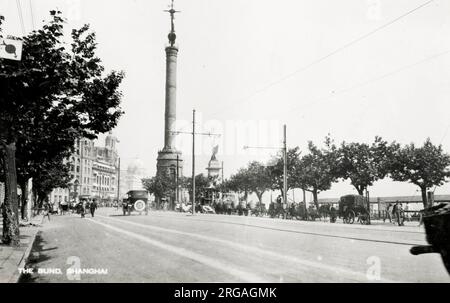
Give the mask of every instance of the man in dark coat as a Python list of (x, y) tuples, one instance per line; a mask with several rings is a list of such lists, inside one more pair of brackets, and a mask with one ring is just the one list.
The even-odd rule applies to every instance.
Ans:
[(92, 217), (94, 217), (94, 214), (97, 207), (97, 204), (95, 200), (91, 202), (89, 207), (90, 211)]

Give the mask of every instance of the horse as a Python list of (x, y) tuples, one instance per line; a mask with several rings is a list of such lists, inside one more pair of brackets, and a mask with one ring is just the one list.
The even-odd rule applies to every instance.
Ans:
[(329, 217), (330, 217), (331, 213), (331, 205), (327, 204), (324, 204), (319, 207), (318, 212), (319, 216), (325, 220)]

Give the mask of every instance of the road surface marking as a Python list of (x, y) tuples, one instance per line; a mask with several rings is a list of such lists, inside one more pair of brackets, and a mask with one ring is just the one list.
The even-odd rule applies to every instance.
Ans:
[[(234, 248), (239, 248), (248, 252), (265, 255), (279, 260), (279, 259), (288, 261), (322, 270), (331, 271), (339, 275), (344, 275), (351, 279), (355, 279), (358, 281), (369, 281), (365, 273), (353, 271), (331, 265), (327, 265), (319, 262), (311, 261), (287, 255), (285, 255), (251, 246), (231, 241), (198, 234), (185, 232), (177, 230), (164, 228), (145, 224), (138, 223), (120, 219), (103, 216), (99, 215), (99, 217), (123, 223), (157, 231), (165, 232), (192, 237), (203, 240), (211, 241), (231, 246)], [(395, 283), (400, 282), (387, 279), (381, 279), (380, 282)]]
[[(213, 220), (197, 219), (196, 217), (196, 221), (207, 222), (222, 223), (226, 224), (244, 226), (276, 231), (280, 231), (294, 233), (310, 235), (314, 235), (324, 237), (355, 240), (357, 241), (370, 242), (400, 245), (412, 246), (417, 245), (426, 245), (425, 238), (419, 241), (417, 240), (410, 240), (416, 243), (408, 242), (402, 242), (386, 240), (369, 239), (365, 238), (361, 238), (350, 236), (342, 236), (313, 232), (309, 232), (305, 231), (282, 228), (269, 227), (265, 226), (251, 224), (235, 222), (231, 221), (223, 221)], [(154, 217), (167, 218), (174, 218), (167, 216), (156, 216)], [(191, 220), (186, 218), (177, 218), (175, 219), (187, 220)], [(387, 232), (391, 232), (391, 230), (381, 230)]]
[[(293, 220), (286, 220), (277, 218), (245, 216), (246, 222), (253, 221), (258, 221), (292, 223), (298, 226), (312, 226), (313, 223), (318, 226), (327, 227), (333, 226), (333, 228), (352, 229), (368, 230), (373, 231), (416, 234), (425, 235), (425, 230), (419, 226), (405, 226), (401, 227), (388, 225), (370, 225), (350, 224), (332, 223), (325, 221), (315, 221)], [(211, 220), (203, 219), (198, 219), (202, 217), (209, 218), (213, 216), (219, 218), (236, 219), (240, 218), (236, 215), (203, 214), (199, 216), (194, 217), (190, 214), (182, 217), (173, 215), (178, 215), (182, 213), (165, 214), (153, 212), (152, 217), (167, 218), (171, 218), (189, 220), (189, 218), (194, 218), (199, 221), (229, 223), (235, 223), (242, 224), (235, 221), (219, 221), (216, 219)], [(417, 229), (415, 231), (410, 229)]]
[(166, 250), (170, 252), (195, 261), (224, 272), (233, 276), (237, 277), (241, 280), (248, 282), (263, 283), (269, 282), (256, 275), (234, 268), (228, 264), (223, 263), (216, 261), (216, 260), (189, 250), (171, 245), (155, 240), (149, 238), (145, 236), (141, 235), (107, 224), (88, 218), (87, 220), (115, 231), (121, 233), (162, 249)]

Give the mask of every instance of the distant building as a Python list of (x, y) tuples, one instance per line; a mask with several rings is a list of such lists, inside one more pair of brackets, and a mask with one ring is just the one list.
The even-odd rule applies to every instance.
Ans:
[(126, 193), (131, 190), (139, 190), (144, 189), (142, 183), (142, 179), (146, 177), (146, 173), (143, 162), (137, 156), (128, 166), (125, 170), (121, 170), (120, 183), (120, 194), (121, 198), (125, 197)]
[(118, 155), (116, 147), (117, 138), (110, 132), (106, 138), (104, 147), (96, 146), (93, 140), (83, 138), (75, 142), (75, 151), (68, 159), (70, 163), (71, 183), (70, 187), (66, 189), (58, 188), (54, 189), (50, 195), (49, 199), (51, 203), (58, 204), (62, 202), (68, 202), (76, 197), (86, 197), (98, 199), (100, 201), (111, 201), (117, 198), (118, 174)]
[(104, 147), (94, 147), (95, 153), (95, 159), (93, 163), (92, 172), (93, 183), (92, 186), (92, 195), (97, 198), (110, 201), (116, 199), (117, 199), (118, 190), (118, 155), (116, 147), (116, 143), (118, 142), (117, 138), (113, 136), (111, 132), (106, 138)]
[(218, 146), (215, 146), (213, 149), (212, 155), (209, 162), (208, 163), (208, 167), (206, 168), (208, 172), (207, 176), (211, 178), (220, 178), (220, 173), (222, 169), (222, 165), (221, 164), (218, 160), (216, 156), (218, 151)]

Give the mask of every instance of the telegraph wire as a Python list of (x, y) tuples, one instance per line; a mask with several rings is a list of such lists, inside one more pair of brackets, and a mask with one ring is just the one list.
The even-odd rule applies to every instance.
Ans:
[(331, 95), (324, 97), (318, 98), (301, 106), (293, 107), (289, 108), (289, 112), (295, 112), (299, 110), (314, 104), (318, 104), (322, 102), (335, 97), (340, 94), (347, 93), (351, 91), (368, 85), (382, 80), (396, 74), (412, 68), (416, 66), (443, 56), (449, 54), (450, 50), (446, 50), (446, 51), (438, 53), (415, 62), (411, 64), (406, 65), (394, 70), (373, 78), (366, 81), (355, 84), (349, 87), (333, 91)]
[(32, 4), (32, 0), (29, 0), (29, 7), (30, 11), (31, 19), (33, 30), (37, 29), (35, 27), (35, 22), (33, 10)]
[(17, 7), (18, 11), (19, 19), (22, 31), (23, 36), (25, 36), (25, 29), (23, 17), (21, 4), (20, 1), (21, 0), (16, 0)]
[[(290, 78), (299, 73), (303, 72), (316, 65), (324, 61), (335, 54), (339, 53), (348, 48), (359, 42), (380, 31), (395, 23), (411, 14), (435, 1), (436, 0), (429, 0), (410, 10), (390, 21), (361, 36), (347, 43), (324, 56), (321, 57), (306, 65), (287, 75), (276, 81), (272, 82), (251, 94), (250, 96), (242, 98), (239, 105), (247, 102), (256, 95), (257, 95), (282, 82)], [(224, 108), (210, 115), (211, 116), (221, 113), (227, 110), (225, 106)]]

